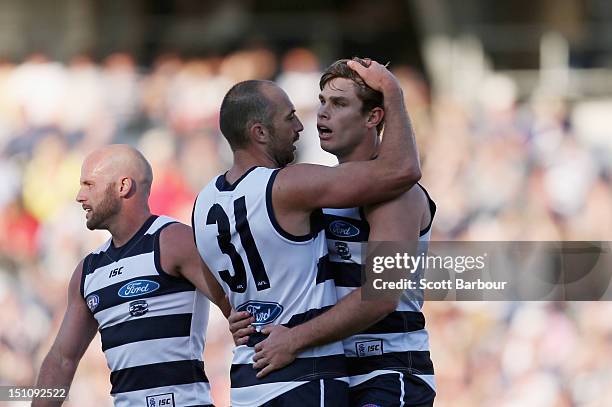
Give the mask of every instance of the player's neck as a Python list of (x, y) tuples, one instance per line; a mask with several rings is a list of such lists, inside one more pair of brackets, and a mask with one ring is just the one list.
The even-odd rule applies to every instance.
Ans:
[(120, 247), (127, 243), (138, 231), (151, 215), (151, 212), (148, 209), (144, 210), (124, 212), (118, 215), (116, 219), (117, 219), (108, 229), (112, 236), (113, 243), (115, 247)]
[(379, 137), (369, 138), (364, 138), (364, 139), (361, 143), (351, 150), (337, 154), (336, 156), (340, 164), (347, 162), (356, 161), (365, 161), (373, 159), (378, 153), (379, 143), (380, 145)]
[(231, 184), (240, 178), (245, 172), (254, 167), (258, 166), (270, 168), (277, 168), (278, 164), (261, 152), (253, 149), (238, 150), (234, 152), (234, 162), (232, 167), (228, 171), (226, 175), (226, 180)]

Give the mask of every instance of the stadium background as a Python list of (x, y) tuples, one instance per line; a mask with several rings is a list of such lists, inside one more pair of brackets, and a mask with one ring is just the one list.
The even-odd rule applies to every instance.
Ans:
[[(432, 234), (438, 240), (612, 240), (612, 3), (604, 0), (514, 1), (443, 0), (337, 1), (311, 0), (302, 4), (278, 0), (176, 1), (4, 0), (0, 6), (0, 385), (31, 385), (61, 321), (69, 277), (80, 258), (108, 237), (105, 232), (86, 232), (83, 212), (74, 201), (82, 158), (95, 147), (108, 142), (125, 142), (139, 147), (153, 164), (155, 179), (151, 199), (152, 210), (188, 221), (194, 196), (209, 179), (228, 166), (230, 155), (217, 129), (218, 106), (225, 91), (236, 81), (252, 78), (274, 79), (288, 91), (305, 126), (300, 142), (300, 160), (334, 163), (319, 151), (316, 134), (317, 84), (322, 69), (338, 57), (368, 56), (390, 64), (403, 85), (422, 156), (423, 180), (439, 207)], [(612, 397), (612, 303), (464, 303), (438, 302), (425, 305), (438, 386), (437, 406), (605, 406)], [(72, 386), (70, 406), (110, 406), (108, 371), (97, 338), (84, 357)], [(213, 312), (208, 331), (205, 361), (217, 405), (228, 405), (228, 367), (232, 349), (225, 321)]]

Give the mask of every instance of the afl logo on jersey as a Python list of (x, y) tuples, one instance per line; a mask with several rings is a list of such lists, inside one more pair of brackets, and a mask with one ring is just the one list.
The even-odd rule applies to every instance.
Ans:
[(121, 287), (118, 292), (118, 295), (123, 298), (127, 298), (139, 296), (147, 294), (156, 291), (161, 286), (157, 282), (149, 280), (135, 280), (130, 282), (129, 282)]
[(87, 305), (91, 312), (95, 312), (94, 311), (97, 307), (99, 304), (99, 296), (95, 294), (94, 294), (87, 296), (86, 301)]
[(353, 237), (359, 235), (360, 231), (357, 227), (347, 222), (339, 220), (337, 220), (330, 223), (329, 227), (329, 231), (334, 235), (341, 238), (349, 237)]
[(270, 323), (277, 319), (283, 313), (283, 306), (277, 303), (271, 302), (253, 301), (249, 301), (236, 308), (236, 311), (248, 311), (256, 320), (251, 324), (256, 327), (265, 325)]

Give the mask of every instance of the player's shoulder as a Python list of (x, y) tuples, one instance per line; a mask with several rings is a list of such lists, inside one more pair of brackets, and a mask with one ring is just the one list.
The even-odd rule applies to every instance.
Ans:
[(405, 205), (409, 205), (413, 209), (420, 209), (418, 208), (426, 209), (428, 206), (428, 195), (425, 189), (418, 183), (414, 185), (408, 190), (404, 192), (399, 198)]
[(193, 237), (192, 227), (181, 222), (175, 220), (175, 221), (167, 223), (160, 232), (160, 244), (163, 242), (169, 244), (175, 245), (179, 245), (184, 244), (186, 240), (192, 241)]
[(378, 207), (390, 215), (395, 216), (404, 216), (407, 212), (421, 219), (421, 224), (424, 225), (429, 224), (433, 216), (433, 208), (428, 194), (424, 187), (417, 183), (409, 189), (396, 198), (378, 205)]
[(160, 266), (168, 273), (174, 275), (173, 271), (177, 267), (193, 261), (198, 257), (197, 249), (195, 244), (194, 235), (191, 227), (181, 222), (174, 222), (166, 227), (160, 232), (159, 241), (159, 248)]
[(92, 272), (94, 266), (100, 258), (104, 257), (104, 253), (108, 250), (112, 242), (112, 238), (108, 238), (104, 243), (98, 246), (83, 258), (81, 260), (78, 264), (75, 270), (75, 274), (87, 274)]
[(153, 215), (151, 220), (150, 218), (145, 225), (149, 224), (144, 231), (144, 234), (153, 235), (166, 229), (180, 222), (178, 220), (168, 216), (162, 215)]
[(313, 185), (317, 184), (316, 180), (320, 179), (325, 176), (317, 171), (319, 165), (299, 163), (287, 166), (276, 170), (274, 174), (271, 176), (266, 189), (266, 193), (275, 212), (288, 213), (309, 213), (314, 209), (309, 206), (304, 204), (318, 191), (313, 191)]
[(417, 183), (406, 192), (399, 197), (403, 200), (403, 205), (406, 209), (421, 215), (421, 225), (422, 229), (430, 226), (436, 211), (436, 205), (425, 188), (419, 183)]
[(70, 279), (69, 284), (69, 292), (76, 294), (77, 293), (83, 294), (83, 286), (84, 274), (86, 273), (85, 266), (91, 258), (92, 254), (90, 253), (79, 261), (74, 270)]
[(218, 186), (221, 181), (225, 178), (225, 174), (222, 173), (215, 176), (205, 185), (199, 190), (195, 198), (194, 207), (198, 206), (201, 202), (205, 201), (207, 196), (211, 195), (214, 191), (218, 190)]
[(80, 277), (82, 274), (85, 266), (84, 266), (87, 261), (91, 255), (92, 254), (90, 254), (86, 256), (79, 261), (76, 266), (73, 273), (74, 275), (78, 275)]

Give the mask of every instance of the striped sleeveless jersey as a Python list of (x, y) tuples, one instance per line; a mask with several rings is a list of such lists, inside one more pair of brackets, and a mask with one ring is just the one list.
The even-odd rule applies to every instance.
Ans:
[[(435, 383), (432, 363), (430, 359), (428, 334), (425, 328), (425, 318), (421, 311), (422, 301), (414, 298), (422, 298), (422, 292), (417, 293), (403, 294), (395, 311), (364, 331), (344, 339), (343, 343), (350, 377), (350, 387), (356, 386), (387, 371), (402, 371), (419, 377), (435, 390)], [(365, 259), (365, 244), (368, 240), (370, 226), (361, 208), (331, 209), (325, 208), (324, 215), (327, 241), (329, 253), (328, 272), (333, 276), (339, 301), (361, 285), (361, 274)], [(426, 253), (431, 231), (431, 223), (419, 233), (419, 253)], [(435, 213), (435, 204), (424, 189), (427, 196), (430, 208), (432, 221)]]
[(115, 248), (111, 239), (84, 259), (81, 292), (89, 308), (99, 325), (103, 349), (111, 372), (112, 395), (116, 406), (199, 406), (211, 404), (210, 387), (204, 371), (202, 358), (209, 307), (208, 299), (187, 280), (166, 274), (161, 268), (159, 241), (160, 232), (166, 226), (177, 221), (167, 217), (152, 215), (129, 241), (120, 248)]
[[(279, 170), (254, 166), (232, 185), (222, 175), (213, 180), (199, 194), (195, 203), (192, 222), (199, 252), (227, 295), (233, 308), (239, 311), (248, 310), (256, 319), (255, 328), (270, 324), (281, 324), (290, 327), (307, 321), (335, 304), (336, 296), (333, 280), (325, 278), (321, 271), (320, 262), (327, 254), (327, 250), (320, 211), (317, 223), (314, 218), (310, 234), (305, 236), (293, 236), (282, 229), (276, 220), (272, 206), (272, 187)], [(255, 344), (263, 339), (263, 334), (250, 335), (250, 344), (235, 347), (231, 371), (231, 398), (233, 406), (257, 406), (312, 380), (346, 377), (345, 363), (342, 344), (338, 342), (310, 349), (299, 354), (293, 363), (258, 380), (255, 376), (257, 372), (252, 366)]]

